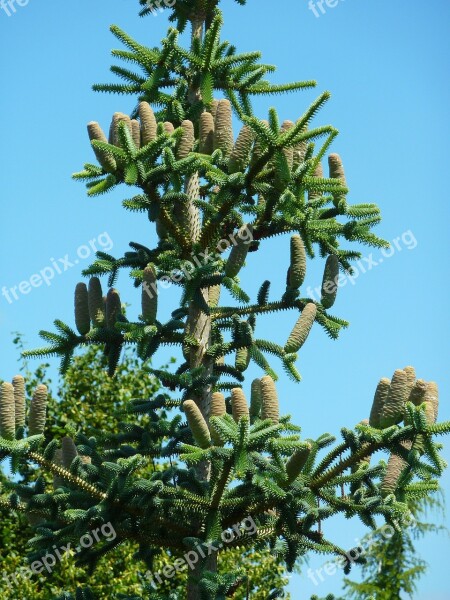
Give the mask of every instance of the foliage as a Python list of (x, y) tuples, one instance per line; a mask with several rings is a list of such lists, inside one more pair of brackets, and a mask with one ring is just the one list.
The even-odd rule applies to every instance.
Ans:
[[(100, 424), (104, 431), (113, 431), (117, 429), (120, 415), (133, 396), (152, 397), (159, 389), (157, 381), (146, 373), (145, 367), (132, 351), (125, 353), (114, 378), (108, 377), (105, 368), (105, 358), (98, 347), (92, 346), (86, 352), (77, 356), (60, 383), (57, 395), (49, 393), (47, 431), (52, 435), (64, 435), (67, 426), (73, 424), (85, 424), (85, 431), (98, 434)], [(0, 547), (8, 550), (7, 557), (0, 564), (0, 594), (3, 600), (51, 600), (63, 589), (89, 585), (99, 598), (112, 598), (114, 594), (127, 593), (142, 594), (146, 584), (145, 571), (136, 569), (133, 555), (136, 549), (132, 544), (122, 544), (101, 560), (101, 567), (91, 573), (84, 567), (78, 567), (72, 557), (66, 557), (54, 570), (50, 576), (28, 578), (19, 576), (14, 581), (13, 576), (18, 574), (20, 568), (25, 566), (24, 558), (29, 551), (27, 544), (32, 532), (27, 518), (22, 512), (12, 512), (0, 505), (1, 524), (0, 533)], [(249, 574), (249, 591), (256, 600), (265, 600), (270, 591), (280, 590), (280, 598), (290, 598), (282, 591), (286, 583), (285, 570), (267, 550), (246, 552), (243, 557), (239, 548), (222, 554), (220, 570), (227, 572), (239, 559)], [(40, 364), (34, 371), (30, 370), (28, 361), (22, 361), (21, 373), (25, 376), (30, 395), (38, 383), (45, 382), (51, 390), (52, 383), (48, 375), (48, 364)], [(185, 575), (173, 582), (169, 589), (181, 598), (186, 581)], [(23, 485), (36, 479), (36, 471), (24, 467), (20, 481)], [(156, 573), (171, 560), (165, 552), (154, 567)], [(23, 338), (18, 333), (14, 340), (16, 347), (23, 350)], [(7, 482), (5, 474), (0, 469), (0, 491)], [(114, 411), (111, 410), (111, 399), (114, 399)]]

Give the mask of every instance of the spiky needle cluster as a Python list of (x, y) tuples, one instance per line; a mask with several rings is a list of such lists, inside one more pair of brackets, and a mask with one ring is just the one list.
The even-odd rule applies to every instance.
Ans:
[[(328, 312), (335, 302), (339, 269), (350, 270), (358, 251), (341, 247), (342, 241), (385, 245), (371, 230), (381, 217), (374, 204), (349, 205), (343, 164), (338, 154), (328, 155), (329, 173), (324, 177), (322, 164), (338, 131), (312, 122), (330, 95), (323, 92), (297, 120), (281, 122), (273, 108), (265, 121), (253, 115), (251, 97), (313, 87), (313, 81), (273, 86), (263, 78), (274, 68), (259, 62), (259, 52), (241, 54), (221, 37), (222, 17), (216, 0), (178, 0), (169, 17), (178, 27), (170, 30), (159, 48), (146, 48), (115, 26), (111, 30), (127, 47), (112, 54), (140, 68), (139, 74), (118, 66), (111, 69), (126, 83), (95, 86), (97, 90), (136, 94), (139, 102), (132, 116), (115, 112), (107, 137), (96, 121), (88, 124), (88, 133), (98, 164), (88, 164), (73, 177), (87, 182), (89, 196), (101, 195), (122, 184), (141, 191), (122, 203), (127, 210), (143, 212), (154, 225), (154, 245), (131, 242), (131, 250), (118, 259), (101, 251), (87, 272), (89, 283), (78, 283), (75, 292), (75, 330), (56, 320), (57, 333), (40, 332), (51, 345), (29, 355), (60, 354), (64, 372), (76, 348), (86, 344), (103, 344), (112, 377), (124, 344), (136, 344), (140, 358), (149, 359), (162, 345), (177, 345), (185, 358), (176, 371), (152, 369), (167, 391), (154, 399), (134, 399), (129, 414), (148, 414), (145, 427), (138, 421), (125, 424), (119, 433), (96, 439), (83, 434), (43, 443), (44, 390), (37, 388), (25, 430), (23, 382), (3, 383), (0, 395), (0, 453), (17, 461), (29, 459), (54, 475), (54, 489), (48, 490), (40, 477), (32, 487), (16, 486), (5, 502), (27, 511), (37, 523), (33, 559), (56, 543), (76, 538), (106, 521), (114, 524), (117, 540), (84, 550), (78, 558), (90, 564), (125, 539), (138, 544), (138, 556), (150, 567), (162, 546), (177, 556), (193, 546), (219, 539), (222, 531), (251, 515), (259, 527), (257, 536), (239, 541), (240, 545), (256, 547), (269, 544), (291, 570), (297, 558), (311, 550), (345, 556), (345, 551), (326, 538), (321, 524), (333, 515), (358, 516), (371, 528), (379, 514), (398, 529), (409, 497), (429, 494), (444, 466), (432, 436), (450, 431), (450, 423), (437, 424), (437, 385), (416, 379), (413, 368), (396, 371), (391, 381), (382, 379), (376, 391), (370, 421), (342, 431), (343, 441), (323, 453), (336, 439), (327, 433), (316, 439), (302, 439), (299, 428), (280, 413), (275, 374), (265, 355), (276, 355), (290, 377), (300, 379), (294, 363), (315, 321), (334, 339), (346, 322)], [(254, 303), (240, 285), (239, 274), (267, 239), (280, 235), (290, 236), (285, 293), (278, 300), (269, 299), (270, 281), (263, 281)], [(223, 598), (244, 580), (238, 568), (232, 577), (220, 577), (213, 559), (200, 563), (189, 582), (187, 598)], [(257, 317), (289, 309), (300, 314), (284, 346), (256, 337)], [(121, 269), (129, 269), (136, 287), (141, 287), (141, 316), (129, 322), (114, 284)], [(308, 257), (313, 259), (316, 248), (326, 260), (320, 303), (301, 296)], [(182, 290), (181, 300), (166, 323), (158, 319), (159, 284), (169, 281)], [(244, 374), (252, 360), (265, 374), (252, 382), (250, 404), (243, 389)], [(179, 45), (179, 34), (189, 21), (193, 27), (190, 49)], [(379, 449), (390, 452), (389, 462), (370, 465), (370, 456)], [(170, 460), (171, 466), (148, 474), (148, 462)], [(224, 287), (236, 301), (235, 306), (222, 305), (219, 294)], [(243, 124), (236, 139), (232, 127), (232, 110)], [(103, 296), (100, 275), (109, 275), (107, 296)], [(179, 407), (186, 418), (170, 411)], [(142, 15), (150, 11), (143, 1)]]

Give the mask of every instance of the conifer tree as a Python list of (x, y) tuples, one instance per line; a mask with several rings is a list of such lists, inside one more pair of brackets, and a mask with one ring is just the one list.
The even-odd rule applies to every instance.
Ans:
[[(176, 368), (148, 368), (164, 389), (156, 399), (138, 398), (130, 402), (128, 420), (118, 433), (89, 436), (78, 430), (69, 453), (58, 437), (45, 444), (45, 389), (39, 386), (32, 399), (26, 424), (22, 422), (24, 400), (13, 383), (4, 383), (0, 391), (0, 459), (11, 455), (13, 468), (25, 460), (56, 476), (54, 489), (41, 485), (19, 487), (4, 502), (33, 514), (37, 523), (30, 560), (36, 560), (55, 545), (77, 540), (103, 523), (113, 523), (117, 537), (79, 552), (78, 559), (92, 565), (112, 547), (127, 541), (138, 545), (136, 556), (151, 570), (162, 548), (176, 561), (193, 552), (197, 559), (189, 573), (186, 595), (188, 600), (229, 598), (247, 582), (239, 563), (233, 573), (217, 570), (217, 554), (237, 546), (243, 549), (268, 547), (291, 571), (299, 558), (312, 551), (337, 555), (346, 573), (350, 568), (346, 551), (326, 536), (325, 520), (335, 515), (357, 516), (372, 529), (379, 515), (399, 531), (408, 509), (407, 498), (428, 496), (445, 466), (434, 437), (450, 432), (450, 423), (437, 423), (438, 396), (436, 383), (417, 380), (412, 367), (396, 370), (391, 380), (380, 380), (369, 421), (341, 430), (342, 442), (326, 432), (317, 439), (304, 439), (285, 411), (289, 409), (288, 399), (278, 397), (272, 356), (278, 358), (288, 377), (301, 380), (295, 364), (312, 327), (320, 326), (333, 339), (348, 322), (330, 313), (336, 297), (338, 270), (352, 271), (351, 262), (361, 256), (352, 243), (381, 247), (387, 244), (371, 231), (380, 220), (379, 208), (372, 204), (351, 205), (342, 162), (338, 154), (329, 152), (338, 132), (332, 125), (316, 125), (314, 120), (331, 95), (325, 91), (294, 121), (281, 121), (273, 108), (265, 120), (253, 114), (253, 96), (278, 94), (314, 87), (312, 81), (273, 85), (266, 78), (275, 68), (260, 61), (260, 52), (241, 53), (221, 37), (222, 19), (218, 0), (178, 0), (170, 10), (172, 26), (158, 48), (143, 46), (115, 25), (110, 29), (126, 48), (112, 53), (128, 65), (111, 67), (123, 82), (94, 86), (99, 91), (135, 95), (137, 103), (133, 114), (114, 113), (108, 136), (96, 121), (89, 122), (88, 133), (97, 164), (87, 163), (74, 179), (85, 181), (91, 197), (121, 186), (140, 192), (123, 201), (124, 208), (142, 213), (152, 223), (153, 242), (148, 246), (134, 240), (121, 258), (101, 252), (84, 274), (91, 279), (75, 291), (75, 329), (57, 319), (56, 332), (40, 332), (50, 346), (30, 352), (29, 356), (59, 355), (63, 372), (69, 367), (74, 351), (82, 345), (101, 344), (108, 359), (108, 372), (113, 377), (124, 346), (134, 344), (142, 361), (154, 357), (162, 346), (178, 346), (185, 360)], [(286, 290), (280, 298), (271, 298), (269, 280), (250, 294), (240, 286), (240, 273), (257, 259), (259, 248), (276, 235), (286, 237)], [(258, 318), (289, 310), (293, 315), (293, 330), (284, 346), (257, 337)], [(131, 322), (122, 310), (122, 300), (115, 286), (120, 270), (128, 270), (141, 295), (142, 309), (139, 319)], [(302, 296), (307, 260), (317, 255), (325, 261), (321, 302)], [(159, 288), (170, 283), (181, 289), (181, 298), (166, 322), (162, 318)], [(174, 466), (148, 474), (147, 466), (152, 460), (164, 462), (176, 457)], [(262, 377), (247, 383), (244, 373), (252, 362), (262, 370)], [(160, 588), (150, 586), (146, 598), (172, 598)], [(179, 35), (188, 27), (191, 32), (189, 48), (182, 47)], [(379, 450), (390, 454), (387, 463), (369, 460)], [(139, 426), (133, 416), (146, 413), (149, 425)], [(232, 113), (241, 123), (237, 137), (233, 133)], [(106, 276), (109, 289), (104, 297), (99, 276)], [(76, 598), (92, 598), (91, 591), (79, 589)], [(151, 13), (152, 7), (142, 0), (142, 16)], [(234, 303), (224, 304), (222, 290), (227, 290)], [(324, 175), (323, 162), (328, 157), (328, 176)], [(163, 302), (171, 301), (168, 289)]]

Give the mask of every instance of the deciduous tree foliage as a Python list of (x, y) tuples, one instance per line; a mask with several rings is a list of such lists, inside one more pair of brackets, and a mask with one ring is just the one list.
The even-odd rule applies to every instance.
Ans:
[[(99, 347), (91, 346), (85, 352), (76, 356), (61, 381), (56, 394), (49, 393), (46, 438), (63, 437), (73, 428), (83, 426), (86, 435), (98, 435), (100, 431), (115, 432), (124, 416), (128, 402), (135, 397), (153, 397), (160, 388), (155, 378), (148, 376), (145, 363), (137, 359), (134, 352), (128, 351), (122, 358), (114, 378), (110, 378), (107, 373), (107, 361)], [(89, 585), (98, 598), (113, 598), (121, 593), (143, 594), (148, 582), (145, 569), (132, 558), (137, 546), (132, 543), (124, 543), (102, 558), (98, 568), (91, 573), (87, 566), (78, 566), (73, 556), (67, 557), (47, 576), (22, 577), (20, 569), (27, 566), (26, 557), (29, 551), (27, 544), (33, 533), (26, 514), (19, 511), (12, 512), (8, 507), (0, 507), (1, 522), (0, 533), (0, 597), (4, 600), (52, 600), (66, 588)], [(260, 551), (233, 549), (221, 555), (219, 567), (225, 571), (231, 570), (237, 561), (242, 561), (243, 567), (248, 574), (248, 589), (253, 599), (264, 600), (273, 592), (278, 592), (281, 599), (291, 597), (283, 589), (287, 583), (285, 570), (268, 549)], [(47, 376), (48, 364), (42, 364), (33, 371), (29, 370), (28, 362), (24, 361), (21, 369), (30, 395), (39, 383), (45, 383), (51, 391), (54, 386)], [(32, 485), (40, 475), (48, 485), (52, 486), (52, 476), (43, 471), (38, 471), (25, 464), (19, 469), (21, 485)], [(181, 573), (176, 580), (168, 580), (163, 593), (171, 593), (182, 599), (188, 573)], [(164, 551), (155, 564), (155, 572), (159, 571), (172, 559)], [(0, 469), (0, 494), (8, 489), (8, 480)], [(148, 466), (149, 473), (165, 466), (155, 463)], [(237, 590), (236, 598), (245, 598), (247, 590)], [(22, 336), (17, 336), (15, 341), (19, 348), (23, 348)], [(110, 410), (112, 397), (114, 401), (114, 410)], [(140, 419), (141, 423), (147, 419), (144, 414)]]
[[(423, 497), (436, 488), (444, 466), (435, 437), (450, 431), (450, 423), (437, 424), (437, 384), (418, 380), (412, 367), (398, 370), (378, 387), (370, 421), (341, 430), (342, 442), (326, 432), (317, 439), (306, 438), (286, 414), (290, 398), (278, 398), (272, 355), (277, 358), (288, 376), (298, 381), (297, 352), (306, 352), (308, 332), (319, 325), (333, 339), (348, 322), (330, 313), (336, 296), (332, 279), (360, 256), (354, 242), (381, 247), (387, 244), (371, 231), (381, 218), (375, 204), (351, 205), (340, 155), (329, 153), (338, 130), (316, 122), (321, 108), (331, 96), (324, 91), (303, 113), (281, 123), (275, 108), (263, 119), (253, 113), (252, 98), (314, 87), (314, 81), (272, 86), (266, 78), (275, 68), (260, 61), (260, 52), (240, 53), (220, 36), (223, 19), (216, 0), (179, 0), (169, 13), (173, 26), (158, 47), (146, 47), (114, 25), (111, 30), (126, 48), (112, 52), (128, 66), (111, 67), (123, 82), (95, 86), (97, 90), (136, 95), (137, 104), (134, 114), (114, 113), (108, 136), (95, 120), (87, 126), (97, 164), (87, 163), (75, 179), (86, 182), (89, 196), (104, 194), (115, 187), (129, 188), (133, 196), (122, 203), (126, 209), (139, 212), (151, 222), (152, 242), (130, 242), (131, 250), (118, 258), (101, 252), (86, 273), (90, 284), (77, 286), (75, 301), (75, 329), (57, 319), (57, 333), (40, 332), (49, 345), (28, 354), (61, 356), (61, 371), (67, 371), (76, 347), (100, 343), (107, 357), (109, 374), (114, 376), (124, 345), (134, 345), (141, 360), (156, 356), (161, 346), (178, 346), (185, 359), (177, 368), (147, 368), (163, 387), (157, 398), (133, 398), (120, 431), (89, 436), (81, 429), (76, 432), (77, 455), (70, 464), (59, 465), (60, 437), (45, 443), (42, 388), (32, 402), (26, 427), (16, 422), (17, 407), (22, 410), (24, 399), (14, 400), (15, 384), (4, 383), (0, 396), (0, 457), (12, 456), (13, 466), (28, 460), (56, 476), (55, 490), (43, 485), (17, 488), (5, 502), (40, 519), (33, 541), (33, 559), (54, 545), (80, 536), (103, 523), (113, 522), (118, 539), (84, 550), (79, 560), (92, 564), (123, 541), (131, 540), (140, 546), (136, 556), (151, 571), (164, 550), (174, 559), (205, 544), (219, 544), (222, 533), (250, 516), (257, 526), (257, 535), (241, 535), (236, 543), (242, 550), (268, 548), (291, 571), (300, 557), (312, 552), (340, 555), (345, 572), (350, 569), (344, 549), (327, 536), (326, 520), (341, 512), (348, 518), (357, 516), (370, 528), (378, 514), (399, 531), (410, 496)], [(185, 593), (188, 600), (225, 598), (246, 587), (247, 574), (238, 560), (232, 570), (220, 571), (215, 553), (200, 560), (190, 573)], [(272, 298), (268, 280), (257, 290), (243, 290), (239, 276), (258, 259), (258, 249), (274, 236), (286, 237), (286, 289), (280, 298)], [(257, 336), (259, 318), (289, 310), (293, 315), (293, 329), (284, 346)], [(142, 298), (142, 314), (134, 321), (126, 317), (115, 282), (121, 269), (127, 270)], [(317, 254), (325, 264), (321, 302), (301, 296), (306, 264)], [(159, 284), (168, 281), (181, 290), (181, 299), (164, 289), (164, 306), (174, 298), (171, 316), (163, 320)], [(264, 375), (250, 384), (244, 377), (250, 363), (255, 363)], [(172, 457), (176, 463), (148, 474), (152, 460), (167, 464)], [(179, 33), (190, 26), (190, 47), (182, 47)], [(368, 460), (379, 450), (389, 453), (388, 462)], [(242, 124), (237, 138), (232, 131), (232, 111)], [(105, 301), (97, 276), (109, 276)], [(149, 590), (146, 598), (169, 598), (165, 591)], [(233, 303), (224, 302), (220, 291), (227, 290)], [(78, 591), (79, 598), (90, 598), (90, 591)], [(328, 154), (328, 176), (322, 165)], [(151, 10), (143, 2), (143, 15)]]

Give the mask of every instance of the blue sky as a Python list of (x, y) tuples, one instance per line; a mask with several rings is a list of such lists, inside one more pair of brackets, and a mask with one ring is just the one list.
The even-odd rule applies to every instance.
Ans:
[[(308, 438), (326, 431), (338, 434), (340, 426), (351, 426), (367, 416), (378, 379), (412, 363), (419, 377), (439, 382), (441, 393), (441, 419), (449, 419), (448, 339), (449, 335), (446, 300), (449, 296), (447, 249), (449, 214), (445, 177), (449, 170), (445, 143), (450, 135), (446, 109), (450, 103), (448, 80), (448, 30), (450, 4), (444, 0), (407, 2), (340, 0), (317, 17), (304, 0), (249, 0), (246, 9), (224, 0), (225, 36), (243, 51), (261, 49), (264, 60), (279, 67), (273, 81), (318, 80), (317, 90), (260, 100), (255, 106), (258, 116), (265, 117), (270, 106), (276, 105), (282, 118), (297, 119), (320, 92), (330, 89), (333, 98), (316, 119), (316, 124), (333, 124), (341, 132), (332, 149), (342, 155), (353, 202), (378, 202), (384, 219), (376, 232), (394, 244), (391, 257), (363, 248), (365, 272), (341, 289), (333, 312), (352, 322), (339, 341), (331, 342), (318, 326), (298, 358), (303, 380), (298, 386), (287, 380), (280, 369), (279, 389), (284, 413), (290, 412)], [(120, 46), (107, 29), (114, 22), (143, 43), (157, 46), (168, 25), (164, 14), (139, 20), (133, 0), (105, 0), (70, 2), (24, 0), (11, 16), (0, 10), (1, 90), (1, 251), (0, 286), (9, 289), (26, 282), (15, 297), (0, 296), (1, 376), (9, 379), (17, 369), (11, 331), (25, 333), (29, 348), (40, 344), (37, 330), (50, 327), (56, 317), (73, 324), (73, 288), (92, 255), (92, 245), (110, 247), (116, 256), (123, 254), (130, 240), (151, 244), (155, 234), (144, 217), (122, 211), (120, 199), (131, 196), (126, 189), (112, 195), (88, 200), (82, 185), (72, 181), (69, 175), (93, 159), (85, 130), (86, 122), (97, 119), (106, 129), (113, 111), (131, 112), (134, 98), (92, 93), (91, 83), (112, 81), (109, 50)], [(449, 539), (439, 535), (418, 543), (418, 550), (431, 566), (420, 586), (419, 600), (443, 600), (449, 597), (446, 570), (450, 547)], [(278, 239), (251, 259), (243, 287), (254, 291), (265, 278), (272, 279), (274, 298), (281, 289), (288, 260), (288, 239)], [(339, 591), (341, 576), (335, 575), (317, 587), (304, 576), (293, 575), (291, 587), (295, 600)], [(364, 531), (359, 524), (337, 521), (327, 527), (326, 533), (348, 549)], [(284, 316), (264, 323), (258, 335), (284, 342), (294, 316)], [(133, 315), (138, 313), (138, 295), (124, 273), (117, 284)], [(320, 260), (310, 264), (306, 285), (319, 286), (323, 267)], [(31, 275), (44, 271), (49, 283), (32, 288)], [(448, 492), (450, 481), (448, 470), (441, 481)], [(324, 558), (312, 557), (313, 569), (323, 564)], [(167, 290), (167, 311), (174, 301)], [(450, 459), (447, 442), (444, 456)]]

